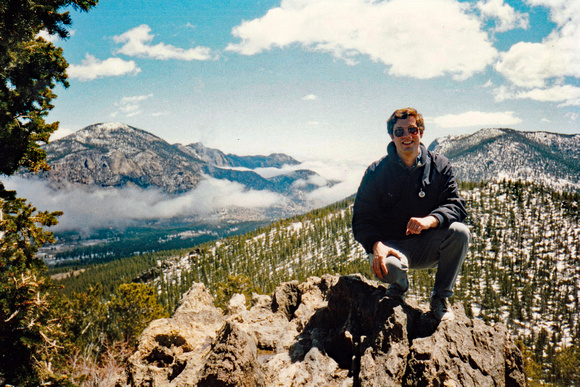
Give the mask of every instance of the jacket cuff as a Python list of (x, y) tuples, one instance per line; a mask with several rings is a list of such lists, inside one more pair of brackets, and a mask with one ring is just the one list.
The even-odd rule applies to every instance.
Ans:
[(368, 254), (372, 254), (373, 252), (373, 247), (376, 242), (380, 241), (380, 239), (378, 236), (375, 238), (371, 238), (367, 239), (367, 242), (363, 246)]
[(432, 213), (429, 215), (436, 217), (438, 221), (438, 225), (437, 228), (440, 228), (443, 224), (445, 219), (444, 218), (441, 214), (437, 213)]

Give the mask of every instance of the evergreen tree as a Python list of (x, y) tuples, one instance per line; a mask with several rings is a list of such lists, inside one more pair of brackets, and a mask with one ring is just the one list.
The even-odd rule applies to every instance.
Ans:
[[(40, 147), (58, 127), (58, 123), (47, 124), (44, 119), (52, 107), (51, 102), (55, 96), (53, 90), (57, 83), (68, 86), (65, 72), (67, 65), (61, 50), (38, 35), (43, 31), (64, 38), (68, 36), (67, 28), (71, 23), (70, 13), (62, 10), (70, 6), (78, 10), (87, 11), (96, 4), (97, 0), (2, 0), (0, 4), (0, 175), (13, 175), (20, 166), (32, 172), (47, 168), (44, 151)], [(8, 192), (0, 182), (0, 291), (0, 384), (34, 385), (58, 383), (64, 376), (56, 373), (52, 363), (54, 354), (62, 347), (58, 344), (58, 326), (50, 316), (51, 301), (48, 292), (51, 283), (41, 275), (45, 263), (35, 257), (38, 247), (51, 240), (50, 234), (42, 230), (42, 226), (55, 225), (57, 213), (36, 212), (35, 208), (18, 198), (14, 192)]]
[(109, 326), (109, 335), (118, 340), (122, 340), (132, 345), (136, 344), (138, 336), (147, 326), (152, 320), (169, 316), (164, 307), (158, 301), (155, 291), (151, 286), (144, 284), (129, 283), (120, 285), (117, 293), (110, 302), (109, 311), (111, 323)]
[(34, 385), (41, 381), (57, 381), (60, 377), (52, 371), (51, 355), (61, 347), (58, 343), (59, 327), (52, 318), (50, 309), (51, 299), (49, 292), (52, 287), (51, 283), (42, 273), (45, 269), (44, 261), (35, 257), (38, 247), (44, 243), (52, 240), (52, 234), (44, 231), (41, 226), (50, 226), (56, 222), (55, 213), (37, 213), (35, 208), (26, 204), (23, 199), (0, 201), (3, 218), (0, 225), (0, 384)]

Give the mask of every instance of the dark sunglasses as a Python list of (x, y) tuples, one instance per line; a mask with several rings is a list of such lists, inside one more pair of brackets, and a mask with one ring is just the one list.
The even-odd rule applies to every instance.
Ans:
[[(394, 129), (394, 134), (396, 137), (400, 137), (404, 136), (405, 132), (405, 129), (401, 128), (396, 128), (398, 129)], [(407, 130), (410, 135), (415, 135), (419, 132), (419, 128), (417, 127), (409, 127)]]

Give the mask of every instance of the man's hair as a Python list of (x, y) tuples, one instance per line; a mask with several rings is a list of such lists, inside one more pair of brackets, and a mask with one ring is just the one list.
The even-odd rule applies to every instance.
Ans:
[(415, 117), (417, 125), (422, 134), (425, 128), (424, 125), (424, 121), (422, 115), (418, 113), (416, 109), (409, 107), (406, 108), (398, 109), (393, 113), (387, 121), (387, 127), (389, 135), (393, 135), (394, 127), (398, 119), (405, 119), (409, 117)]

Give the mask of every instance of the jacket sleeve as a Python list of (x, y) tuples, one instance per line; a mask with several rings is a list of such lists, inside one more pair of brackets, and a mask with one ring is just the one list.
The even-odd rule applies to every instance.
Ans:
[(445, 160), (444, 166), (441, 170), (442, 177), (444, 181), (441, 191), (439, 194), (439, 206), (433, 210), (430, 215), (435, 216), (439, 221), (439, 227), (447, 227), (454, 222), (461, 222), (466, 218), (467, 214), (465, 206), (465, 199), (460, 196), (459, 191), (452, 168), (448, 160)]
[(374, 169), (368, 168), (362, 180), (356, 195), (354, 204), (352, 224), (353, 232), (355, 238), (364, 248), (367, 253), (372, 253), (374, 244), (381, 239), (378, 230), (378, 226), (376, 222), (376, 214), (380, 206), (379, 197), (379, 192), (375, 176)]

